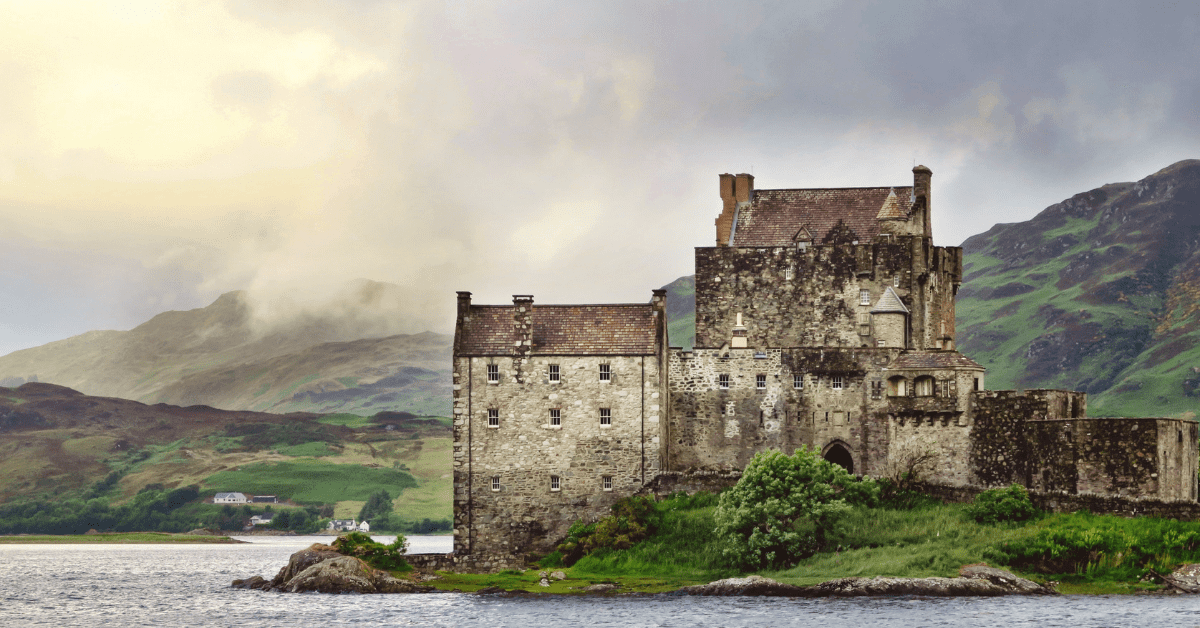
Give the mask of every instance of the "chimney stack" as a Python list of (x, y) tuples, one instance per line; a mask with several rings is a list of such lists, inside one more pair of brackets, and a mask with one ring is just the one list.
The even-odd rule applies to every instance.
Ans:
[(531, 352), (532, 348), (533, 324), (532, 317), (533, 295), (513, 295), (514, 343), (514, 355), (524, 356)]
[(719, 175), (720, 185), (720, 195), (723, 201), (722, 212), (716, 220), (716, 246), (728, 246), (734, 231), (736, 217), (738, 209), (749, 204), (753, 197), (753, 176), (749, 174), (732, 175), (727, 173)]
[(914, 194), (917, 205), (922, 208), (924, 237), (932, 237), (931, 222), (931, 179), (932, 173), (930, 169), (923, 165), (919, 165), (913, 168), (914, 178)]
[(736, 313), (736, 321), (732, 331), (730, 346), (732, 348), (746, 348), (748, 343), (747, 338), (748, 332), (742, 321), (742, 312)]
[(468, 291), (457, 291), (457, 315), (459, 319), (461, 319), (469, 315), (469, 311), (471, 304), (471, 297), (472, 293)]

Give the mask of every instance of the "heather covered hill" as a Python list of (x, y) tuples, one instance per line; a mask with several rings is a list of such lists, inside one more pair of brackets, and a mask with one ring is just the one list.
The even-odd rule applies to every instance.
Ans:
[(445, 414), (449, 411), (451, 335), (434, 333), (394, 334), (402, 293), (395, 285), (360, 280), (350, 285), (337, 301), (315, 309), (290, 311), (285, 316), (266, 321), (256, 314), (248, 296), (241, 291), (224, 294), (207, 307), (181, 312), (166, 312), (129, 331), (95, 331), (0, 357), (0, 385), (13, 386), (29, 381), (51, 382), (89, 394), (133, 399), (149, 403), (202, 404), (232, 410), (341, 412), (374, 413), (385, 409), (427, 415)]
[(989, 369), (988, 388), (1070, 388), (1090, 393), (1089, 414), (1096, 416), (1172, 416), (1194, 412), (1200, 393), (1200, 219), (1200, 160), (1188, 160), (1172, 165), (1137, 182), (1108, 184), (1048, 207), (1028, 222), (999, 225), (964, 242), (964, 284), (958, 296), (958, 347)]

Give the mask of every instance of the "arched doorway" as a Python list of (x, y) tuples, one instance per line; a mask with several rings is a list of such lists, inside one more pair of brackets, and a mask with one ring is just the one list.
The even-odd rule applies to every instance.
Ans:
[(850, 474), (854, 474), (854, 464), (853, 459), (849, 450), (843, 443), (835, 442), (827, 447), (823, 455), (823, 459), (843, 467)]

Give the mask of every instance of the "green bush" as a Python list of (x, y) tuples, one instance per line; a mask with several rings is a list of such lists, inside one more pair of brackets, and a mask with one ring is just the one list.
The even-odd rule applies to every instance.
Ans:
[(1017, 483), (1005, 488), (990, 489), (978, 494), (972, 505), (967, 508), (967, 515), (980, 523), (994, 524), (1004, 522), (1023, 522), (1034, 518), (1038, 515), (1038, 511), (1031, 501), (1025, 488)]
[(873, 505), (878, 502), (879, 486), (872, 480), (857, 480), (844, 469), (819, 457), (804, 446), (791, 456), (772, 450), (756, 454), (735, 486), (721, 494), (715, 513), (716, 534), (724, 543), (723, 555), (736, 567), (753, 570), (768, 567), (785, 567), (820, 550), (826, 543), (826, 533), (851, 505)]
[(408, 571), (412, 568), (403, 557), (407, 550), (407, 539), (402, 535), (398, 535), (393, 543), (386, 545), (377, 542), (365, 533), (357, 532), (352, 532), (337, 538), (332, 545), (337, 551), (345, 555), (358, 557), (368, 564), (376, 568), (391, 571)]
[(578, 522), (572, 525), (564, 542), (557, 547), (563, 565), (572, 565), (582, 557), (600, 549), (621, 550), (628, 549), (638, 542), (654, 533), (661, 521), (661, 517), (652, 498), (635, 496), (620, 499), (612, 506), (610, 515), (597, 522), (589, 524)]

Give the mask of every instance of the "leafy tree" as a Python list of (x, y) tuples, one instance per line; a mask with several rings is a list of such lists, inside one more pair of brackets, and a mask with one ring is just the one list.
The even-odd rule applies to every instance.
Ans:
[(825, 544), (826, 531), (851, 504), (871, 505), (878, 501), (879, 487), (873, 480), (857, 480), (842, 468), (801, 447), (791, 457), (774, 449), (756, 454), (735, 486), (721, 494), (714, 515), (717, 524), (715, 532), (725, 543), (724, 555), (735, 565), (748, 569), (788, 566), (803, 557), (819, 551)]
[(382, 489), (370, 496), (360, 511), (359, 516), (359, 520), (371, 520), (381, 515), (391, 513), (393, 510), (392, 498), (387, 491)]

